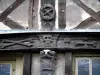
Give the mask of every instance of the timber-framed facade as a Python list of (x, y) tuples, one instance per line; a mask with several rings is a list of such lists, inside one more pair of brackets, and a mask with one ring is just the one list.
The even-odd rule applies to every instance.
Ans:
[[(7, 71), (8, 75), (80, 75), (86, 73), (86, 75), (92, 75), (97, 74), (95, 75), (100, 75), (99, 71), (100, 65), (99, 67), (100, 57), (100, 30), (98, 29), (86, 29), (87, 26), (91, 26), (91, 23), (95, 23), (100, 22), (99, 11), (97, 12), (88, 7), (85, 3), (80, 0), (72, 0), (73, 3), (80, 7), (88, 13), (92, 17), (89, 17), (81, 22), (75, 27), (73, 29), (67, 30), (65, 29), (67, 28), (66, 21), (66, 15), (68, 16), (66, 11), (67, 3), (66, 5), (67, 0), (29, 0), (28, 22), (28, 27), (25, 28), (25, 27), (21, 25), (14, 21), (10, 18), (7, 16), (10, 14), (26, 0), (17, 0), (13, 3), (5, 10), (0, 14), (0, 22), (1, 22), (6, 25), (10, 28), (13, 29), (18, 29), (16, 30), (9, 30), (5, 32), (1, 31), (0, 36), (0, 73), (6, 74), (2, 69), (3, 65), (8, 67), (7, 69), (9, 68), (9, 70), (4, 69)], [(97, 64), (97, 68), (93, 67), (96, 66), (93, 64)], [(58, 25), (56, 22), (58, 18)], [(40, 21), (38, 21), (38, 18), (40, 18)], [(58, 1), (58, 4), (55, 2)], [(72, 7), (74, 6), (76, 5), (72, 5)], [(37, 24), (39, 23), (40, 25)]]

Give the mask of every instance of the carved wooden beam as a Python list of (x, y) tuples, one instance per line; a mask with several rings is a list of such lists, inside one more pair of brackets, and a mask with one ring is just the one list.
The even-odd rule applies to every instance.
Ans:
[(98, 14), (90, 8), (84, 4), (81, 0), (73, 0), (73, 2), (77, 4), (77, 5), (83, 9), (88, 13), (100, 23), (100, 15)]
[(72, 51), (80, 50), (78, 51), (83, 50), (85, 50), (90, 49), (88, 50), (95, 49), (100, 49), (100, 35), (99, 31), (98, 33), (85, 33), (87, 32), (82, 33), (78, 32), (80, 33), (76, 33), (72, 32), (74, 33), (70, 32), (72, 33), (45, 33), (41, 34), (37, 33), (38, 34), (34, 33), (29, 33), (19, 34), (21, 33), (17, 34), (10, 34), (0, 35), (0, 51), (6, 51), (10, 50), (14, 51), (18, 50), (16, 51), (28, 51), (26, 50), (31, 51), (40, 51), (42, 49), (49, 49), (59, 51), (63, 51), (74, 50)]
[(44, 50), (40, 52), (41, 59), (40, 60), (41, 65), (40, 66), (40, 73), (41, 71), (40, 75), (54, 75), (55, 65), (55, 59), (56, 53), (54, 51), (48, 50)]
[(8, 7), (5, 11), (1, 13), (0, 18), (0, 22), (1, 22), (6, 19), (7, 16), (12, 12), (21, 4), (26, 0), (16, 0), (13, 4)]

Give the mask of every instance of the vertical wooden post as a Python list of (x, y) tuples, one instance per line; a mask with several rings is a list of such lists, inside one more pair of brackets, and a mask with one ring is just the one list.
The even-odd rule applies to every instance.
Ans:
[(31, 75), (31, 68), (32, 58), (32, 54), (30, 53), (26, 53), (24, 54), (24, 58), (23, 71), (23, 75)]
[(65, 53), (65, 75), (72, 75), (72, 53)]
[(29, 18), (28, 21), (29, 29), (32, 29), (33, 27), (33, 12), (34, 0), (29, 0), (29, 12), (28, 10), (29, 14)]
[(67, 14), (66, 9), (66, 0), (58, 0), (58, 21), (59, 29), (65, 29), (66, 25), (66, 12)]
[(39, 13), (38, 15), (39, 5), (39, 0), (29, 0), (29, 19), (28, 23), (29, 25), (29, 29), (36, 29), (34, 30), (39, 29), (38, 21), (39, 23), (38, 18)]

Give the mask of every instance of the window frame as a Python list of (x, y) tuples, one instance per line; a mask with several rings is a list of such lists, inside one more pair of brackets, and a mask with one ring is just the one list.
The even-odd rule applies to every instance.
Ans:
[[(91, 66), (92, 66), (92, 62), (90, 62), (92, 58), (93, 59), (100, 59), (100, 54), (98, 53), (91, 53), (93, 52), (88, 53), (82, 52), (84, 53), (77, 53), (73, 54), (73, 58), (72, 67), (72, 75), (78, 75), (76, 71), (78, 71), (76, 69), (77, 67), (75, 66), (78, 66), (76, 62), (78, 62), (75, 60), (80, 59), (88, 59), (89, 60), (89, 72), (90, 70)], [(90, 72), (89, 73), (89, 75), (92, 75), (92, 73)]]

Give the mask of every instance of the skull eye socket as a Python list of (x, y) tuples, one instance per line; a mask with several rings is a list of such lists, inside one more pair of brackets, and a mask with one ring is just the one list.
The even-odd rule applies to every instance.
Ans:
[(51, 39), (51, 37), (47, 37), (50, 39)]
[(48, 37), (45, 37), (46, 40)]

